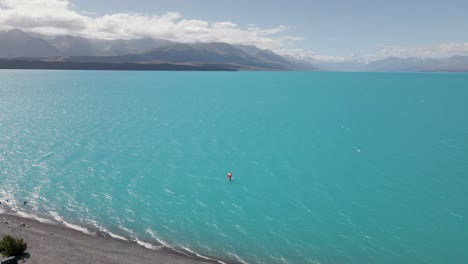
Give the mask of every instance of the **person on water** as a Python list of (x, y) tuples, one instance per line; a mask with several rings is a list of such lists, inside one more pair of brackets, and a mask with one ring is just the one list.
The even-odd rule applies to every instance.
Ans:
[(230, 181), (231, 181), (232, 175), (229, 171), (226, 176), (226, 179)]

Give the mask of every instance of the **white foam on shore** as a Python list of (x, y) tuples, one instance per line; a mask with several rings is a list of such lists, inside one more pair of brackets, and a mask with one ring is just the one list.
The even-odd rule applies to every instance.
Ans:
[[(149, 249), (156, 250), (157, 250), (162, 248), (162, 246), (157, 246), (150, 243), (146, 242), (140, 240), (135, 236), (133, 231), (121, 225), (117, 226), (122, 230), (128, 233), (132, 238), (130, 241), (132, 240), (138, 244), (139, 245)], [(108, 234), (112, 237), (120, 239), (129, 241), (129, 239), (125, 238), (125, 237), (114, 234), (108, 231), (107, 229), (101, 228), (102, 230), (103, 231)], [(158, 238), (157, 241), (159, 242)]]
[(122, 240), (127, 241), (128, 241), (128, 239), (124, 237), (113, 233), (109, 231), (104, 229), (103, 232), (105, 232), (111, 236), (113, 238)]
[(36, 215), (19, 211), (18, 210), (15, 214), (19, 216), (24, 218), (36, 220), (42, 223), (50, 224), (54, 224), (56, 223), (48, 219), (42, 218)]
[(106, 229), (102, 227), (100, 227), (96, 225), (96, 228), (100, 229), (98, 230), (100, 231), (107, 234), (111, 237), (117, 239), (125, 241), (129, 241), (130, 240), (124, 237), (113, 233)]
[[(62, 224), (67, 227), (74, 230), (87, 234), (92, 235), (96, 235), (96, 233), (89, 231), (87, 228), (77, 225), (66, 222), (57, 212), (51, 211), (49, 213), (55, 221), (49, 220), (50, 219), (41, 218), (35, 215), (22, 212), (18, 211), (16, 214), (21, 217), (38, 220), (40, 222), (48, 224), (58, 224), (56, 223)], [(121, 240), (126, 241), (130, 241), (130, 240), (122, 236), (115, 234), (104, 228), (94, 224), (94, 225), (98, 230), (107, 234), (112, 238)], [(134, 241), (139, 245), (144, 247), (150, 249), (156, 250), (161, 248), (160, 246), (156, 246), (146, 242), (136, 239)], [(133, 234), (129, 229), (123, 228), (131, 234)]]
[[(21, 217), (36, 220), (42, 223), (55, 225), (58, 224), (62, 224), (71, 229), (87, 234), (92, 235), (96, 235), (95, 233), (88, 230), (87, 228), (72, 224), (65, 221), (58, 214), (58, 213), (52, 211), (48, 213), (53, 217), (55, 221), (48, 219), (39, 217), (39, 216), (32, 214), (19, 211), (15, 213), (15, 214)], [(123, 240), (125, 241), (129, 241), (128, 239), (122, 236), (115, 234), (111, 232), (106, 229), (94, 224), (94, 225), (98, 230), (107, 234), (111, 237), (117, 239)]]
[(39, 204), (40, 194), (42, 186), (35, 186), (31, 195), (31, 198), (28, 204), (30, 205), (33, 211), (39, 211), (38, 204)]
[(146, 242), (136, 239), (135, 240), (137, 244), (149, 249), (158, 250), (156, 249), (161, 249), (161, 247), (160, 246), (156, 246)]
[[(146, 231), (151, 237), (152, 238), (154, 239), (164, 247), (168, 248), (174, 251), (184, 255), (188, 257), (192, 257), (190, 256), (184, 252), (179, 250), (165, 242), (166, 241), (161, 240), (154, 231), (148, 228)], [(180, 246), (178, 247), (182, 248), (184, 247)], [(189, 251), (187, 251), (191, 253), (193, 252)]]
[(64, 225), (69, 228), (79, 231), (83, 233), (91, 235), (95, 235), (95, 233), (89, 231), (87, 228), (79, 226), (79, 225), (72, 224), (65, 221), (57, 213), (53, 211), (50, 211), (49, 214), (58, 222)]
[(208, 257), (205, 256), (197, 253), (190, 249), (190, 248), (178, 245), (181, 247), (181, 248), (194, 255), (200, 258), (208, 260), (216, 261), (221, 264), (226, 264), (226, 263), (220, 260), (215, 259)]
[(115, 234), (111, 232), (105, 228), (99, 225), (98, 224), (96, 221), (90, 219), (86, 219), (85, 222), (89, 225), (103, 233), (107, 234), (108, 235), (113, 238), (125, 241), (129, 241), (129, 239), (125, 237)]
[[(178, 247), (186, 251), (184, 252), (175, 248), (162, 240), (157, 236), (155, 232), (149, 229), (146, 229), (146, 232), (162, 246), (154, 245), (150, 243), (142, 241), (137, 238), (129, 239), (125, 237), (115, 234), (111, 232), (105, 228), (99, 226), (96, 222), (92, 221), (93, 223), (92, 225), (98, 230), (107, 234), (112, 238), (121, 240), (126, 241), (131, 241), (135, 242), (139, 245), (152, 250), (159, 250), (164, 247), (168, 248), (174, 251), (184, 255), (190, 258), (191, 257), (196, 256), (203, 259), (215, 261), (221, 264), (228, 264), (220, 260), (211, 258), (197, 253), (190, 249), (186, 247), (178, 245)], [(23, 218), (32, 219), (41, 222), (41, 223), (55, 225), (60, 224), (66, 227), (86, 234), (95, 236), (97, 234), (84, 227), (66, 222), (57, 212), (51, 211), (48, 212), (49, 214), (54, 220), (43, 218), (31, 213), (19, 211), (17, 207), (8, 207), (14, 211), (10, 214), (16, 215)], [(134, 238), (134, 233), (130, 230), (122, 226), (119, 226), (120, 229), (125, 231), (129, 233)], [(246, 262), (241, 259), (235, 254), (229, 253), (229, 255), (234, 255), (241, 262), (247, 264)], [(8, 214), (8, 212), (0, 207), (0, 213), (4, 213)], [(191, 256), (185, 252), (187, 252), (193, 255)]]
[(170, 245), (159, 238), (154, 231), (150, 229), (146, 229), (146, 232), (154, 239), (159, 243), (164, 246), (168, 248), (174, 249), (170, 246)]

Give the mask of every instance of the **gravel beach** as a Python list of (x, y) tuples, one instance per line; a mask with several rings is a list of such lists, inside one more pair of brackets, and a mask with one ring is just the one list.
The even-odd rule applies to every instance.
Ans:
[(66, 263), (70, 264), (77, 263), (122, 264), (134, 263), (143, 264), (149, 263), (154, 264), (162, 263), (179, 264), (189, 264), (218, 263), (214, 261), (200, 260), (159, 250), (148, 249), (133, 242), (100, 236), (89, 235), (72, 229), (57, 225), (42, 223), (36, 220), (16, 216), (7, 214), (0, 214), (0, 235), (8, 234), (22, 238), (26, 241), (28, 245), (26, 257), (18, 263), (43, 264), (61, 264)]

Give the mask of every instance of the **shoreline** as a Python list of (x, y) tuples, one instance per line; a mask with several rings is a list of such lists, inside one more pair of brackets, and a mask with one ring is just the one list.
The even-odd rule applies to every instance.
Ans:
[(144, 241), (138, 241), (132, 240), (122, 237), (117, 237), (113, 234), (102, 231), (92, 232), (84, 232), (68, 226), (64, 223), (55, 222), (48, 219), (36, 219), (31, 217), (21, 216), (20, 213), (14, 212), (0, 211), (0, 235), (8, 234), (22, 238), (29, 244), (26, 253), (29, 253), (30, 257), (26, 259), (26, 263), (38, 264), (43, 263), (53, 264), (66, 263), (103, 263), (101, 264), (138, 263), (144, 264), (155, 263), (194, 264), (214, 263), (227, 264), (236, 264), (236, 262), (220, 260), (209, 257), (202, 256), (193, 252), (185, 252), (162, 245), (156, 245), (152, 248), (149, 248)]
[(135, 63), (129, 62), (121, 63), (99, 62), (81, 62), (63, 61), (37, 60), (29, 58), (10, 59), (0, 58), (0, 69), (34, 70), (105, 70), (128, 71), (238, 71), (233, 65), (221, 64), (211, 64), (203, 63), (199, 64), (195, 63), (172, 63), (168, 62), (152, 63)]

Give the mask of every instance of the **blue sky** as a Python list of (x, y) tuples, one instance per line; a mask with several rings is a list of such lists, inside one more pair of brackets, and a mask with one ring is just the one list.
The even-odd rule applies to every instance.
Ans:
[[(68, 25), (86, 23), (91, 24), (85, 29), (63, 29), (53, 28), (49, 25), (37, 26), (29, 25), (29, 30), (47, 33), (74, 33), (82, 35), (113, 37), (108, 29), (113, 25), (117, 28), (126, 27), (118, 33), (120, 37), (139, 37), (146, 34), (154, 37), (171, 38), (180, 41), (186, 36), (188, 41), (216, 41), (237, 42), (245, 38), (247, 44), (253, 44), (284, 53), (302, 53), (314, 56), (348, 57), (354, 54), (361, 56), (374, 54), (410, 56), (413, 52), (415, 56), (437, 56), (468, 53), (468, 0), (425, 1), (395, 0), (391, 1), (371, 0), (348, 1), (302, 0), (278, 1), (256, 0), (219, 1), (211, 0), (117, 0), (107, 1), (85, 0), (47, 0), (58, 4), (68, 3), (62, 17), (57, 16), (60, 22)], [(19, 3), (26, 7), (33, 2), (41, 3), (46, 0), (0, 0), (0, 27), (2, 23), (2, 4), (4, 11), (18, 11), (21, 7)], [(63, 15), (72, 17), (71, 12), (96, 20), (92, 21), (85, 18), (64, 21)], [(168, 21), (171, 23), (166, 31), (146, 27), (150, 25), (156, 27)], [(148, 19), (153, 16), (163, 17), (171, 13), (162, 22)], [(112, 23), (101, 18), (106, 15), (111, 16), (117, 14)], [(136, 21), (140, 21), (139, 16), (147, 18), (147, 23), (139, 26)], [(11, 28), (10, 19), (5, 21), (3, 28)], [(130, 14), (129, 22), (124, 22), (123, 14)], [(228, 22), (232, 24), (211, 24), (205, 25), (201, 22), (211, 23)], [(203, 33), (206, 28), (217, 28), (211, 32)], [(263, 30), (275, 29), (270, 35)], [(135, 34), (128, 25), (135, 25)], [(140, 32), (142, 28), (147, 28), (146, 32)], [(168, 29), (178, 33), (171, 34)], [(60, 24), (56, 21), (54, 25)]]
[(354, 53), (361, 54), (375, 52), (385, 46), (432, 45), (449, 42), (468, 42), (468, 1), (455, 1), (451, 0), (441, 1), (430, 0), (426, 1), (396, 0), (391, 1), (371, 0), (345, 1), (322, 0), (318, 1), (308, 0), (275, 1), (259, 0), (233, 0), (229, 1), (203, 0), (192, 1), (188, 0), (178, 0), (140, 1), (120, 0), (113, 0), (111, 8), (107, 3), (90, 0), (77, 0), (73, 2), (81, 9), (94, 11), (100, 14), (130, 11), (148, 13), (180, 12), (184, 17), (214, 21), (230, 21), (240, 25), (255, 24), (261, 27), (273, 27), (280, 24), (288, 27), (290, 34), (304, 38), (297, 46), (306, 49), (310, 49), (319, 53), (342, 56)]

